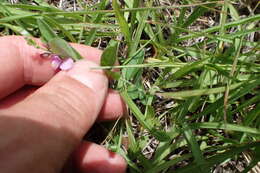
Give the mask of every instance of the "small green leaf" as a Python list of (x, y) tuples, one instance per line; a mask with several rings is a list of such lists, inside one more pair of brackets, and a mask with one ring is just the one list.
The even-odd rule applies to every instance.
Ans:
[(72, 47), (64, 40), (60, 38), (57, 37), (52, 39), (48, 42), (48, 45), (52, 53), (60, 55), (63, 58), (69, 58), (69, 57), (75, 60), (83, 59), (81, 55)]
[(113, 66), (115, 64), (117, 56), (117, 45), (119, 44), (115, 43), (111, 45), (106, 48), (103, 53), (101, 57), (101, 66)]
[(56, 33), (52, 30), (52, 29), (45, 21), (41, 19), (37, 19), (37, 23), (40, 30), (42, 36), (45, 42), (46, 41), (47, 43), (51, 40), (57, 37)]
[[(129, 80), (133, 80), (142, 69), (138, 68), (126, 68), (122, 70), (122, 74), (123, 72), (125, 76), (125, 79)], [(142, 64), (144, 60), (144, 51), (142, 50), (143, 51), (139, 51), (136, 55), (131, 58), (131, 59), (127, 64), (127, 65), (131, 65)]]
[[(101, 66), (111, 66), (111, 67), (115, 64), (117, 57), (117, 51), (118, 43), (114, 41), (110, 41), (109, 45), (103, 52), (101, 58)], [(107, 70), (105, 71), (108, 76), (116, 80), (118, 80), (120, 77), (120, 73), (118, 72), (114, 72), (110, 70)]]
[(107, 75), (108, 76), (112, 78), (112, 79), (119, 80), (120, 76), (121, 76), (119, 72), (115, 72), (107, 70), (105, 71)]
[(48, 44), (49, 48), (50, 49), (52, 53), (57, 54), (63, 58), (71, 58), (75, 60), (77, 60), (82, 59), (81, 55), (72, 47), (63, 39), (59, 38), (49, 25), (43, 20), (41, 19), (37, 19), (37, 22), (43, 38)]

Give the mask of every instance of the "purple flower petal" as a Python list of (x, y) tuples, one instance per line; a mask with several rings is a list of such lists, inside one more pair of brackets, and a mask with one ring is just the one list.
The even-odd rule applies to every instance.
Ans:
[(61, 60), (60, 56), (55, 54), (51, 54), (50, 57), (52, 60)]
[(62, 62), (62, 59), (58, 58), (54, 59), (53, 58), (51, 64), (54, 70), (58, 69)]
[(68, 58), (66, 59), (60, 64), (59, 68), (62, 70), (68, 70), (72, 68), (74, 63), (73, 59), (72, 58)]

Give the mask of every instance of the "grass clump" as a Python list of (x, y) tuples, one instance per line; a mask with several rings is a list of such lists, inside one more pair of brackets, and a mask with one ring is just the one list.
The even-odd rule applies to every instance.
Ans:
[(55, 2), (51, 5), (41, 0), (30, 1), (26, 0), (16, 4), (11, 4), (7, 2), (0, 4), (0, 25), (1, 35), (9, 35), (13, 34), (41, 37), (37, 22), (39, 19), (48, 23), (58, 36), (68, 41), (90, 45), (103, 49), (109, 45), (116, 45), (120, 66), (109, 66), (109, 59), (103, 59), (103, 69), (120, 68), (122, 73), (116, 75), (116, 81), (113, 85), (121, 94), (129, 108), (129, 116), (116, 124), (103, 143), (109, 148), (123, 155), (127, 161), (129, 166), (128, 172), (156, 173), (185, 172), (241, 171), (246, 172), (255, 167), (260, 159), (259, 155), (260, 147), (260, 96), (259, 92), (260, 80), (259, 22), (260, 18), (258, 1), (194, 1), (190, 0), (172, 1), (157, 1), (125, 0), (120, 3), (116, 0), (101, 0), (97, 3), (87, 4), (80, 0), (71, 4), (65, 11), (54, 6), (63, 7), (61, 3)]

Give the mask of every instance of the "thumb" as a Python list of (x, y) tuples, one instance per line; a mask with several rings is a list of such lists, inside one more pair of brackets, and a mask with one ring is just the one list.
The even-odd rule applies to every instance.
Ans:
[(103, 71), (94, 69), (92, 68), (99, 66), (94, 63), (86, 60), (82, 60), (75, 63), (74, 67), (69, 71), (61, 71), (45, 85), (42, 87), (27, 99), (24, 106), (29, 110), (34, 113), (33, 117), (38, 118), (34, 116), (36, 111), (37, 111), (39, 115), (46, 117), (46, 122), (51, 121), (54, 123), (71, 126), (66, 128), (71, 128), (72, 132), (77, 136), (81, 138), (92, 125), (95, 121), (102, 107), (105, 98), (107, 93), (108, 81)]
[[(30, 167), (34, 170), (33, 167), (37, 166), (37, 170), (40, 169), (39, 162), (45, 170), (56, 168), (55, 170), (61, 169), (62, 166), (71, 153), (79, 143), (83, 136), (95, 121), (100, 111), (107, 92), (108, 81), (104, 73), (100, 70), (93, 70), (92, 67), (98, 66), (92, 62), (82, 60), (75, 63), (74, 67), (68, 71), (61, 71), (54, 76), (49, 82), (18, 104), (0, 110), (0, 117), (1, 135), (5, 140), (4, 144), (0, 144), (0, 160), (6, 161), (5, 167), (7, 172), (14, 169), (21, 170), (18, 172), (28, 171), (25, 166)], [(10, 151), (14, 152), (12, 156)], [(15, 158), (11, 157), (15, 155)]]

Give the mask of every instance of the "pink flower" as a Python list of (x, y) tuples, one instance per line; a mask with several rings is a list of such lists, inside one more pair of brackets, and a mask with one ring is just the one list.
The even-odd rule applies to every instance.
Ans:
[(52, 60), (51, 64), (54, 69), (57, 70), (61, 64), (62, 63), (62, 59), (57, 55), (53, 54), (51, 55), (50, 56), (50, 57)]
[(40, 57), (43, 58), (49, 58), (51, 59), (51, 63), (52, 67), (56, 70), (58, 69), (63, 70), (68, 70), (72, 68), (74, 63), (73, 59), (71, 58), (62, 59), (59, 55), (55, 54), (52, 54), (47, 52), (45, 53), (40, 54)]
[(60, 64), (59, 68), (62, 70), (68, 70), (72, 68), (74, 63), (73, 59), (72, 58), (68, 58), (66, 59)]

